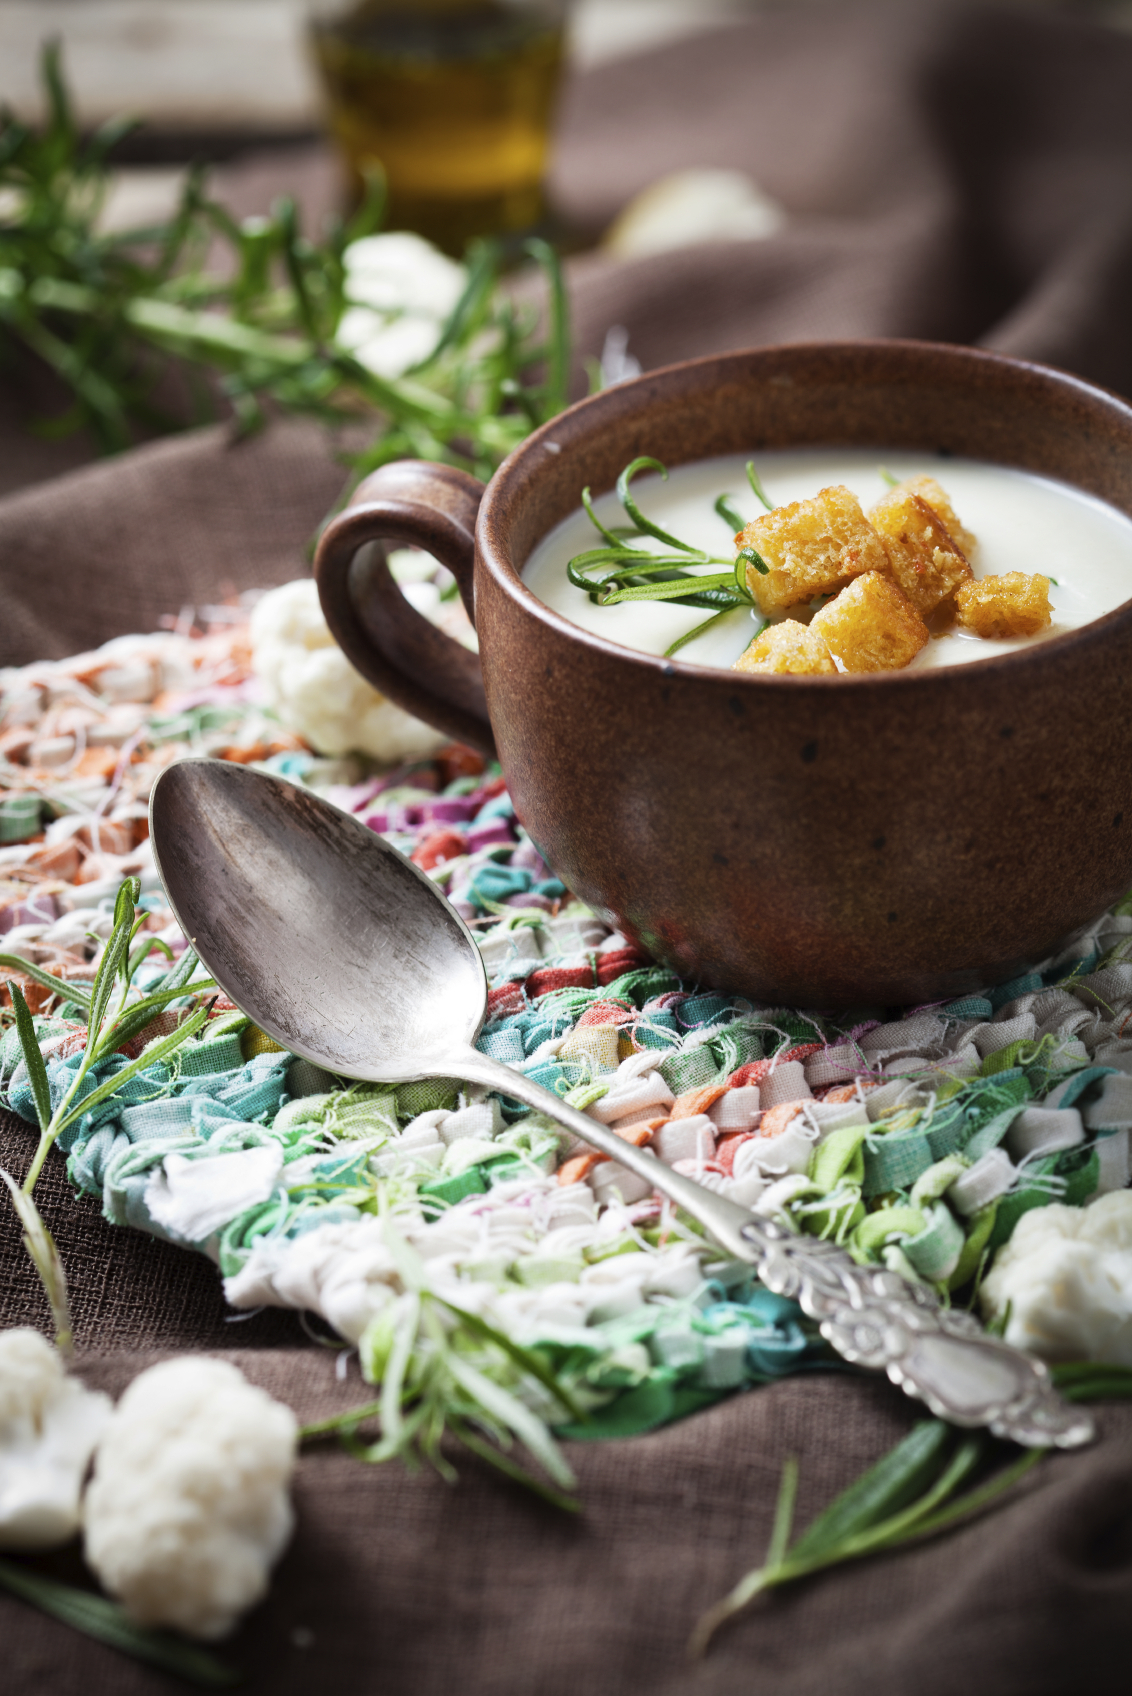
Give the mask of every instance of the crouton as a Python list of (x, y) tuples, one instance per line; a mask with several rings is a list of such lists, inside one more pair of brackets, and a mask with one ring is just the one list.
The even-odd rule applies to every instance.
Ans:
[(872, 570), (854, 580), (814, 616), (809, 631), (819, 635), (848, 672), (870, 672), (905, 667), (929, 640), (929, 632), (921, 617), (891, 577)]
[(733, 669), (755, 673), (798, 674), (836, 674), (836, 667), (825, 642), (809, 628), (794, 620), (787, 619), (779, 623), (767, 626), (756, 636), (734, 664)]
[(936, 479), (927, 475), (920, 475), (902, 481), (893, 492), (903, 491), (920, 497), (930, 506), (947, 531), (951, 540), (969, 560), (978, 540), (960, 521), (947, 493)]
[(849, 489), (839, 484), (822, 490), (815, 497), (779, 507), (746, 525), (736, 538), (738, 548), (753, 548), (769, 569), (765, 575), (749, 564), (747, 582), (764, 613), (771, 613), (836, 590), (862, 572), (888, 570), (888, 560), (882, 542), (865, 517), (859, 502)]
[(918, 613), (925, 617), (951, 596), (961, 583), (972, 580), (971, 567), (935, 510), (924, 497), (904, 487), (893, 488), (867, 515), (883, 541), (892, 575)]
[(960, 623), (983, 638), (994, 639), (1034, 635), (1051, 624), (1052, 612), (1048, 595), (1049, 579), (1039, 574), (1009, 572), (1001, 576), (990, 576), (960, 586), (956, 594)]

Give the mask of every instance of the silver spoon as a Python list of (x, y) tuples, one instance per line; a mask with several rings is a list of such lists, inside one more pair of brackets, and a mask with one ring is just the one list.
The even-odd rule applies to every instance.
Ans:
[(727, 1253), (753, 1266), (764, 1286), (797, 1300), (845, 1360), (881, 1370), (938, 1416), (963, 1426), (983, 1426), (1022, 1445), (1072, 1447), (1091, 1440), (1093, 1420), (1058, 1397), (1043, 1363), (984, 1334), (970, 1315), (941, 1307), (933, 1295), (885, 1269), (860, 1266), (834, 1244), (797, 1233), (787, 1221), (752, 1213), (685, 1177), (474, 1046), (485, 1016), (488, 982), (474, 937), (423, 872), (360, 821), (296, 786), (217, 759), (185, 759), (168, 768), (155, 783), (149, 812), (155, 856), (173, 911), (207, 969), (229, 997), (281, 1046), (341, 1076), (394, 1083), (442, 1076), (486, 1085), (541, 1111), (646, 1181), (700, 1222)]

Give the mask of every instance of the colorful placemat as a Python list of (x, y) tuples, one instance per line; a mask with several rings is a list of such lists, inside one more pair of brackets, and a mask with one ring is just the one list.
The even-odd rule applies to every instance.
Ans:
[[(34, 1011), (54, 1102), (72, 1082), (85, 1039), (81, 1010), (20, 969), (20, 960), (77, 986), (91, 980), (124, 876), (139, 878), (143, 931), (177, 961), (186, 946), (162, 893), (147, 840), (146, 795), (158, 771), (185, 751), (238, 760), (316, 789), (384, 835), (440, 884), (477, 933), (491, 987), (480, 1047), (703, 1183), (747, 1205), (788, 1214), (798, 1226), (1005, 1320), (1010, 1339), (1051, 1352), (1122, 1358), (1120, 1301), (1084, 1300), (994, 1258), (1034, 1209), (1102, 1209), (1094, 1257), (1126, 1252), (1132, 1078), (1132, 918), (1127, 902), (1020, 979), (950, 1004), (906, 1010), (857, 1009), (844, 1017), (761, 1005), (680, 979), (571, 897), (520, 826), (498, 770), (460, 746), (388, 771), (315, 756), (265, 708), (250, 666), (244, 606), (207, 609), (198, 624), (1, 674), (0, 949)], [(380, 1381), (394, 1337), (426, 1353), (420, 1294), (542, 1352), (591, 1418), (580, 1426), (547, 1405), (536, 1410), (569, 1434), (601, 1437), (654, 1428), (745, 1386), (836, 1362), (795, 1304), (772, 1296), (641, 1181), (518, 1102), (444, 1079), (394, 1087), (350, 1083), (284, 1052), (216, 992), (192, 990), (86, 1077), (84, 1095), (138, 1060), (199, 1003), (209, 1010), (204, 1029), (169, 1058), (144, 1067), (69, 1126), (58, 1141), (74, 1188), (100, 1199), (105, 1219), (200, 1251), (214, 1260), (232, 1308), (290, 1307), (322, 1317)], [(2, 1102), (34, 1122), (32, 1089), (9, 1010), (0, 1047)], [(153, 992), (172, 967), (156, 950), (136, 970), (137, 991)]]

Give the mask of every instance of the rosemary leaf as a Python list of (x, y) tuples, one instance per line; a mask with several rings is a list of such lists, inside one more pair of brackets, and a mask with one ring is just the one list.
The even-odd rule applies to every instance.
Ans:
[(55, 1330), (55, 1343), (62, 1353), (71, 1354), (73, 1345), (73, 1329), (64, 1267), (56, 1245), (42, 1218), (31, 1194), (19, 1186), (7, 1171), (0, 1169), (0, 1178), (9, 1190), (14, 1208), (24, 1228), (23, 1244), (39, 1276), (49, 1303)]
[(584, 1421), (590, 1417), (560, 1381), (536, 1350), (522, 1346), (478, 1316), (439, 1296), (434, 1298), (455, 1316), (469, 1333), (497, 1347), (510, 1358), (525, 1372), (544, 1385), (574, 1420)]
[(452, 1350), (447, 1362), (448, 1370), (459, 1385), (465, 1389), (475, 1402), (516, 1435), (556, 1483), (568, 1489), (575, 1484), (574, 1474), (544, 1423), (516, 1397)]
[[(175, 989), (145, 997), (143, 1001), (129, 1004), (100, 1041), (99, 1055), (117, 1049), (141, 1033), (152, 1021), (156, 1012), (171, 1001), (183, 999), (184, 991)], [(214, 980), (202, 980), (194, 989), (198, 987), (203, 991), (215, 987)]]
[(90, 1109), (113, 1094), (139, 1072), (171, 1055), (208, 1021), (208, 1008), (200, 1008), (194, 1013), (171, 1034), (151, 1044), (143, 1054), (100, 1084), (56, 1119), (53, 1126), (55, 1136)]
[(52, 991), (64, 1001), (70, 1001), (85, 1010), (89, 1010), (89, 990), (85, 986), (54, 977), (33, 963), (16, 954), (0, 953), (0, 966), (17, 972), (43, 987)]
[(733, 573), (729, 572), (699, 577), (686, 576), (679, 581), (634, 587), (619, 588), (608, 594), (603, 595), (600, 604), (609, 605), (646, 600), (665, 601), (679, 599), (689, 593), (690, 587), (694, 585), (696, 594), (704, 594), (714, 590), (725, 590), (732, 599), (732, 604), (739, 604), (735, 591)]
[(11, 979), (7, 985), (13, 1006), (20, 1044), (32, 1091), (40, 1130), (46, 1132), (51, 1116), (50, 1088), (45, 1064), (30, 1012), (20, 987)]
[(213, 1689), (230, 1688), (243, 1682), (242, 1675), (216, 1657), (211, 1651), (166, 1632), (141, 1627), (131, 1621), (120, 1604), (102, 1596), (71, 1585), (10, 1559), (0, 1559), (0, 1584), (15, 1595), (84, 1634), (199, 1687)]
[(130, 954), (127, 969), (127, 977), (132, 980), (138, 969), (151, 954), (155, 948), (164, 953), (167, 959), (172, 962), (174, 958), (170, 945), (156, 935), (148, 935)]
[(394, 1434), (384, 1436), (372, 1443), (364, 1443), (357, 1436), (357, 1422), (344, 1425), (339, 1434), (342, 1445), (352, 1457), (370, 1465), (379, 1465), (398, 1457), (411, 1471), (416, 1467), (418, 1459), (414, 1446), (418, 1439), (426, 1453), (430, 1447), (426, 1429), (434, 1417), (436, 1410), (432, 1401), (423, 1398), (402, 1417)]
[(753, 547), (747, 546), (740, 550), (737, 559), (737, 577), (739, 566), (743, 564), (751, 566), (762, 575), (769, 575), (769, 567), (758, 552)]
[(767, 496), (757, 472), (753, 461), (747, 461), (745, 468), (749, 483), (757, 498), (767, 511), (774, 511), (774, 506)]
[(714, 503), (714, 510), (729, 527), (733, 533), (742, 530), (746, 522), (731, 503), (729, 497), (725, 494), (721, 494)]
[(449, 1418), (449, 1428), (455, 1437), (475, 1454), (508, 1477), (524, 1486), (560, 1510), (572, 1513), (581, 1513), (581, 1503), (578, 1498), (553, 1489), (497, 1448), (480, 1438), (472, 1426), (456, 1418)]
[[(677, 638), (664, 652), (664, 657), (671, 658), (683, 647), (692, 641), (705, 634), (733, 611), (736, 606), (727, 606), (716, 612), (706, 620)], [(757, 629), (753, 635), (759, 634)], [(759, 629), (763, 628), (761, 623)]]
[(995, 1475), (979, 1488), (962, 1497), (950, 1506), (919, 1520), (910, 1536), (917, 1539), (932, 1536), (980, 1513), (1010, 1490), (1019, 1479), (1043, 1458), (1048, 1451), (1044, 1449), (1027, 1449), (1014, 1462)]
[(774, 1568), (779, 1566), (785, 1558), (793, 1525), (798, 1483), (799, 1470), (797, 1458), (791, 1455), (784, 1462), (772, 1531), (767, 1550), (767, 1567)]
[[(103, 952), (93, 983), (90, 1000), (89, 1023), (90, 1043), (94, 1043), (104, 1021), (117, 978), (122, 967), (127, 963), (133, 910), (125, 923), (117, 921)], [(88, 1055), (92, 1051), (88, 1044)]]
[[(963, 1485), (1000, 1446), (981, 1430), (959, 1436), (941, 1420), (921, 1421), (896, 1447), (846, 1489), (787, 1551), (781, 1530), (795, 1486), (793, 1458), (785, 1462), (779, 1506), (766, 1562), (740, 1580), (730, 1593), (700, 1618), (689, 1641), (689, 1654), (702, 1655), (715, 1631), (762, 1592), (840, 1562), (890, 1550), (942, 1533), (998, 1504), (1049, 1451), (1041, 1448), (1027, 1449), (973, 1489), (960, 1494)], [(1087, 1362), (1054, 1366), (1051, 1377), (1067, 1400), (1132, 1399), (1132, 1368), (1107, 1363)]]
[(551, 326), (542, 419), (547, 420), (563, 410), (568, 403), (570, 352), (569, 322), (563, 274), (558, 256), (554, 248), (542, 238), (529, 238), (524, 245), (525, 250), (543, 268), (549, 285)]
[(198, 963), (198, 958), (194, 949), (190, 946), (185, 949), (180, 958), (171, 969), (154, 987), (153, 993), (164, 993), (188, 984)]
[(698, 554), (698, 550), (655, 525), (642, 514), (630, 492), (631, 479), (640, 471), (647, 469), (656, 470), (665, 481), (668, 475), (666, 467), (659, 461), (647, 456), (640, 456), (631, 461), (619, 475), (616, 486), (618, 498), (638, 533), (649, 535), (688, 554)]
[(1132, 1368), (1110, 1363), (1083, 1362), (1058, 1364), (1051, 1368), (1051, 1376), (1060, 1393), (1068, 1400), (1075, 1402), (1106, 1399), (1132, 1399)]
[(613, 549), (622, 549), (622, 540), (618, 535), (603, 525), (596, 515), (593, 507), (590, 487), (588, 485), (582, 489), (581, 500), (582, 505), (594, 526), (597, 530)]
[(394, 1336), (393, 1345), (381, 1376), (381, 1422), (384, 1435), (388, 1442), (397, 1445), (401, 1431), (403, 1391), (406, 1375), (417, 1336), (422, 1299), (416, 1291), (410, 1291), (405, 1302), (406, 1311)]
[(823, 1553), (896, 1513), (936, 1480), (944, 1467), (954, 1432), (944, 1421), (934, 1419), (917, 1422), (907, 1436), (848, 1487), (806, 1530), (791, 1552), (794, 1557), (803, 1559)]
[[(128, 1003), (110, 1024), (99, 1033), (95, 1053), (98, 1058), (117, 1048), (145, 1028), (158, 1012), (173, 1002), (186, 999), (186, 988), (182, 985), (166, 989), (155, 990), (138, 1001)], [(194, 981), (191, 987), (194, 994), (198, 991), (203, 992), (216, 988), (215, 980), (206, 978)]]
[(312, 1440), (322, 1436), (338, 1434), (368, 1420), (380, 1417), (381, 1400), (374, 1400), (318, 1421), (312, 1422), (300, 1427), (298, 1434), (300, 1442)]

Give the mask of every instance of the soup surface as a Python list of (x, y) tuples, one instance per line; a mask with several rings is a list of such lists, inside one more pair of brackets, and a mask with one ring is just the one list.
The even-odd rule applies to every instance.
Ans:
[[(877, 450), (807, 449), (757, 453), (753, 461), (768, 497), (775, 506), (812, 497), (829, 485), (846, 484), (867, 510), (889, 490), (884, 472), (899, 480), (928, 473), (942, 483), (962, 524), (978, 538), (969, 561), (976, 579), (1016, 572), (1049, 576), (1053, 623), (1035, 636), (990, 641), (958, 627), (930, 640), (907, 669), (967, 662), (1018, 649), (1077, 628), (1132, 599), (1132, 522), (1107, 504), (1065, 484), (1001, 466), (953, 458)], [(602, 543), (581, 505), (541, 541), (523, 570), (523, 582), (544, 603), (579, 626), (624, 646), (659, 655), (709, 616), (703, 609), (650, 600), (599, 607), (567, 578), (569, 559)], [(712, 507), (722, 493), (745, 521), (760, 517), (765, 510), (749, 487), (745, 455), (703, 460), (671, 470), (667, 482), (654, 472), (633, 479), (632, 494), (646, 517), (713, 556), (734, 559), (734, 532)], [(729, 668), (763, 622), (756, 608), (737, 607), (705, 634), (679, 648), (679, 660)], [(594, 500), (595, 515), (609, 527), (627, 522), (614, 491)], [(658, 545), (644, 535), (638, 541), (647, 550)], [(703, 566), (703, 574), (719, 573), (720, 565)], [(795, 606), (788, 616), (806, 616)]]

